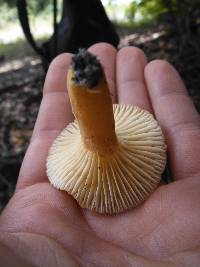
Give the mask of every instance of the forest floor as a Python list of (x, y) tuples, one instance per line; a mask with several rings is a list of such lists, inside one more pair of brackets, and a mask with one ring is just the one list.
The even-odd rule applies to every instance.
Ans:
[[(0, 158), (0, 212), (6, 204), (13, 193), (17, 179), (22, 160), (30, 139), (42, 96), (42, 89), (44, 78), (44, 73), (40, 59), (32, 51), (26, 43), (20, 42), (19, 44), (11, 45), (5, 48), (0, 47), (0, 95), (1, 99), (0, 106), (0, 149), (1, 153)], [(170, 34), (162, 27), (147, 29), (138, 32), (128, 29), (118, 29), (121, 39), (119, 47), (123, 47), (128, 45), (140, 47), (146, 53), (148, 60), (157, 59), (166, 59), (176, 67), (185, 82), (189, 92), (199, 112), (200, 112), (200, 51), (198, 41), (200, 38), (200, 30), (188, 40), (183, 43), (176, 34)]]

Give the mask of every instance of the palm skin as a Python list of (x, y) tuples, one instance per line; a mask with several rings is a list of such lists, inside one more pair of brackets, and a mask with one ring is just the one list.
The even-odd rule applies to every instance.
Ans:
[(44, 96), (30, 145), (23, 162), (16, 191), (0, 218), (0, 239), (3, 245), (16, 255), (15, 265), (9, 266), (18, 266), (17, 261), (38, 266), (136, 266), (147, 267), (156, 266), (200, 266), (200, 148), (199, 144), (200, 132), (200, 123), (199, 116), (186, 93), (183, 83), (174, 69), (165, 61), (154, 61), (147, 64), (144, 54), (138, 48), (128, 47), (116, 52), (114, 48), (106, 44), (98, 44), (89, 48), (93, 53), (97, 54), (104, 65), (114, 102), (137, 105), (154, 113), (162, 128), (166, 137), (169, 158), (174, 182), (167, 185), (160, 185), (144, 203), (132, 210), (114, 216), (100, 215), (81, 208), (77, 205), (76, 201), (66, 193), (54, 189), (49, 183), (45, 173), (45, 162), (49, 148), (52, 142), (62, 129), (73, 119), (65, 87), (66, 71), (69, 64), (71, 55), (64, 54), (55, 59), (49, 70), (44, 87)]

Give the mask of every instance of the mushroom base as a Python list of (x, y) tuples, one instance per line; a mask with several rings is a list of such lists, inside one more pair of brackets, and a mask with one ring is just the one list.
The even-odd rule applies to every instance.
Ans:
[(113, 105), (116, 135), (118, 140), (118, 147), (112, 154), (104, 155), (88, 150), (82, 141), (78, 125), (76, 121), (67, 126), (56, 139), (50, 149), (47, 161), (47, 174), (50, 181), (56, 188), (66, 191), (75, 198), (81, 207), (89, 209), (99, 213), (105, 213), (112, 214), (121, 212), (131, 208), (135, 207), (146, 199), (157, 186), (159, 184), (166, 162), (166, 146), (162, 132), (157, 122), (150, 113), (137, 107), (126, 105)]

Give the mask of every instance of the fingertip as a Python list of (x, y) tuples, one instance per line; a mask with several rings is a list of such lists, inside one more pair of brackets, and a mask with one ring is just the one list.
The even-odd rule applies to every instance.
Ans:
[(134, 47), (124, 47), (118, 51), (117, 56), (117, 85), (118, 99), (119, 103), (128, 104), (138, 106), (151, 112), (152, 112), (144, 80), (144, 68), (147, 63), (146, 57), (144, 53), (141, 49)]
[[(144, 70), (145, 79), (147, 85), (153, 83), (154, 83), (154, 87), (152, 88), (155, 90), (150, 90), (150, 95), (155, 96), (161, 94), (166, 94), (170, 93), (174, 90), (178, 93), (187, 93), (186, 90), (185, 86), (178, 72), (168, 61), (156, 59), (152, 61), (147, 64)], [(170, 85), (168, 84), (172, 85), (174, 86), (168, 86)]]
[(124, 61), (132, 59), (136, 62), (140, 62), (144, 68), (147, 63), (147, 59), (145, 54), (142, 49), (136, 47), (130, 46), (122, 48), (118, 51), (117, 56), (118, 57), (122, 58)]
[(170, 65), (171, 67), (171, 64), (167, 61), (163, 59), (157, 59), (150, 61), (146, 66), (146, 68), (144, 69), (152, 68), (156, 67), (157, 69), (157, 66), (161, 66), (166, 67)]
[(144, 71), (146, 75), (154, 75), (159, 72), (164, 73), (162, 72), (167, 73), (170, 69), (170, 71), (172, 70), (176, 72), (177, 72), (173, 66), (167, 61), (163, 59), (157, 59), (150, 61), (145, 67)]
[(104, 66), (105, 72), (108, 77), (109, 78), (113, 79), (115, 72), (115, 64), (117, 51), (115, 47), (114, 48), (111, 44), (105, 43), (97, 43), (88, 48), (88, 52), (89, 51), (97, 56), (103, 66)]
[(71, 60), (72, 54), (70, 53), (62, 53), (54, 58), (50, 65), (46, 75), (44, 87), (43, 92), (45, 94), (47, 92), (55, 91), (56, 88), (63, 88), (62, 84), (65, 83), (64, 79), (66, 79), (67, 71), (69, 67)]
[(147, 62), (146, 56), (142, 50), (136, 47), (125, 47), (118, 51), (117, 56), (117, 75), (118, 83), (126, 82), (130, 80), (133, 80), (143, 82), (144, 80), (144, 69)]
[(93, 45), (87, 50), (89, 51), (95, 55), (97, 56), (104, 68), (104, 70), (109, 87), (111, 94), (113, 103), (117, 102), (116, 101), (116, 85), (115, 87), (116, 81), (116, 72), (115, 74), (116, 57), (117, 51), (115, 47), (110, 44), (106, 43), (98, 43)]
[(68, 62), (70, 62), (72, 55), (71, 53), (64, 53), (57, 55), (52, 61), (50, 64), (49, 68), (50, 72), (52, 69), (55, 70), (55, 68), (65, 68), (66, 64), (68, 64)]
[(108, 52), (111, 53), (115, 53), (117, 52), (116, 48), (112, 45), (108, 43), (102, 42), (101, 43), (97, 43), (89, 47), (88, 50), (93, 53), (98, 55), (99, 51), (102, 54), (107, 54)]

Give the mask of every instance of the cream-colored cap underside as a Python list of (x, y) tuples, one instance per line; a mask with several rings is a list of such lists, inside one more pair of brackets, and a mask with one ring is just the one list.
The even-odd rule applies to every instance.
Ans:
[(125, 105), (113, 105), (114, 112), (116, 133), (119, 145), (115, 153), (109, 156), (103, 157), (97, 153), (87, 150), (82, 142), (77, 122), (70, 123), (56, 139), (50, 149), (47, 161), (47, 174), (51, 183), (57, 188), (66, 191), (75, 198), (81, 207), (87, 208), (100, 213), (117, 213), (136, 206), (149, 196), (158, 184), (165, 166), (166, 160), (166, 147), (161, 130), (157, 122), (150, 113), (137, 107)]

